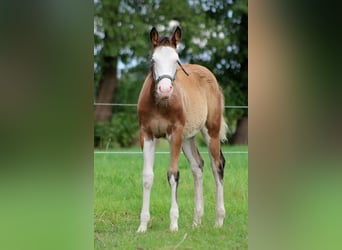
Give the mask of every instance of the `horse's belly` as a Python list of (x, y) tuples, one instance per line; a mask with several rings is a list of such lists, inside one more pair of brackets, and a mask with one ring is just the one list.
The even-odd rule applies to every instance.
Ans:
[(207, 113), (205, 109), (198, 113), (194, 112), (192, 113), (188, 113), (188, 115), (185, 126), (184, 127), (183, 134), (184, 138), (189, 138), (195, 136), (205, 125), (207, 114)]

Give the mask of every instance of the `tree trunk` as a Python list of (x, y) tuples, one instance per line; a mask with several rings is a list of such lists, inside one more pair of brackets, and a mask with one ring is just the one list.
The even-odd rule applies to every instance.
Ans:
[[(96, 99), (96, 103), (112, 103), (114, 99), (115, 95), (115, 91), (117, 83), (117, 57), (104, 57), (104, 67), (102, 75), (102, 79), (100, 83), (98, 94)], [(95, 122), (109, 122), (111, 119), (113, 106), (108, 106), (96, 105), (94, 111), (94, 116)]]
[(236, 131), (232, 137), (231, 144), (234, 145), (248, 145), (248, 117), (245, 116), (238, 120), (237, 127)]

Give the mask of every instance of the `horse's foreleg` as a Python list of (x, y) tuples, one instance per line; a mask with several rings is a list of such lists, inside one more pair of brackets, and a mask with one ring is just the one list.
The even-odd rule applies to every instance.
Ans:
[(154, 158), (155, 144), (155, 140), (148, 140), (144, 139), (143, 144), (144, 166), (142, 180), (143, 178), (143, 200), (140, 220), (140, 225), (137, 231), (138, 232), (145, 232), (147, 229), (147, 225), (150, 219), (150, 214), (149, 210), (150, 204), (150, 200), (151, 186), (152, 188), (154, 174), (153, 173)]
[(171, 189), (171, 200), (170, 219), (170, 231), (178, 231), (178, 223), (179, 211), (177, 201), (177, 192), (179, 177), (179, 171), (175, 172), (177, 173), (171, 174), (168, 171), (168, 179)]
[(177, 200), (177, 190), (179, 181), (179, 177), (178, 162), (181, 148), (182, 140), (182, 129), (175, 129), (177, 130), (173, 131), (172, 136), (168, 138), (170, 143), (171, 153), (171, 160), (169, 169), (167, 173), (168, 180), (171, 188), (171, 199), (170, 220), (170, 231), (178, 231), (178, 222), (179, 212)]
[(194, 138), (184, 141), (182, 147), (185, 155), (190, 165), (191, 170), (194, 178), (194, 204), (195, 202), (194, 210), (194, 214), (193, 227), (198, 227), (201, 223), (204, 212), (203, 189), (203, 168), (204, 162), (199, 153), (197, 148), (195, 144)]

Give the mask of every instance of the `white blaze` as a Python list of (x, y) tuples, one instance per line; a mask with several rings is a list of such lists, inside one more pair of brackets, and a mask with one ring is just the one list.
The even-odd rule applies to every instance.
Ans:
[(155, 77), (157, 78), (163, 75), (168, 75), (172, 77), (174, 77), (177, 67), (177, 62), (179, 59), (178, 55), (175, 49), (171, 47), (167, 46), (161, 46), (156, 48), (152, 56), (152, 58), (154, 61), (154, 69)]
[[(167, 46), (161, 46), (156, 48), (153, 54), (152, 58), (154, 62), (154, 68), (153, 66), (155, 80), (162, 78), (158, 84), (157, 89), (157, 93), (162, 97), (169, 97), (173, 90), (172, 82), (170, 78), (174, 78), (177, 68), (177, 62), (179, 59), (178, 55), (175, 49), (171, 47)], [(167, 78), (163, 78), (163, 76), (168, 76)]]

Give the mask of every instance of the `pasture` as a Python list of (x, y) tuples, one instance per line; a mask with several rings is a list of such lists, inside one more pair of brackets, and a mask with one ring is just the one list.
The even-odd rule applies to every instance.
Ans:
[[(229, 154), (224, 152), (248, 151), (247, 147), (243, 146), (235, 147), (223, 146), (221, 151), (225, 154), (226, 162), (224, 180), (224, 193), (226, 216), (223, 227), (219, 229), (214, 228), (215, 218), (215, 182), (210, 167), (208, 154), (201, 153), (204, 160), (204, 214), (202, 225), (194, 230), (191, 226), (193, 220), (194, 200), (193, 194), (194, 190), (193, 178), (187, 161), (182, 153), (179, 161), (180, 179), (178, 190), (179, 218), (179, 231), (174, 233), (169, 232), (169, 215), (171, 191), (167, 179), (167, 171), (169, 163), (169, 154), (155, 154), (154, 181), (151, 194), (151, 203), (150, 207), (151, 219), (146, 234), (136, 234), (140, 221), (143, 188), (142, 183), (143, 155), (139, 153), (127, 154), (94, 154), (94, 186), (95, 190), (94, 213), (94, 249), (206, 249), (248, 249), (248, 236), (247, 232), (248, 214), (248, 154)], [(119, 149), (122, 151), (141, 152), (140, 147), (130, 149)], [(162, 146), (157, 146), (155, 151), (168, 151), (168, 147)], [(207, 152), (207, 147), (199, 147), (199, 152)]]

